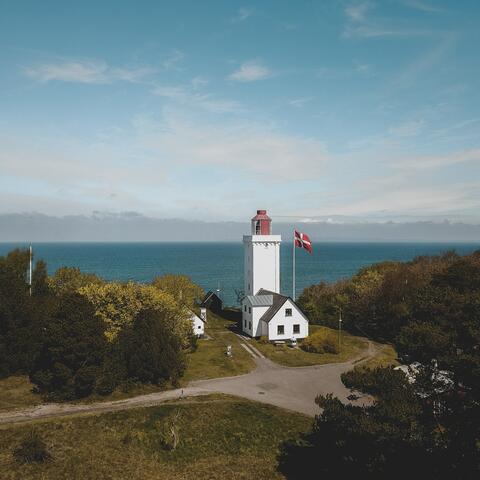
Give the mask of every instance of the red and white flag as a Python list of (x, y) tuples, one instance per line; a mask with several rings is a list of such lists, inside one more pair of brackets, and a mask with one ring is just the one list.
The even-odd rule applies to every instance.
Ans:
[(300, 248), (304, 248), (306, 250), (311, 254), (313, 254), (312, 248), (312, 244), (307, 234), (301, 233), (296, 230), (294, 232), (295, 246)]

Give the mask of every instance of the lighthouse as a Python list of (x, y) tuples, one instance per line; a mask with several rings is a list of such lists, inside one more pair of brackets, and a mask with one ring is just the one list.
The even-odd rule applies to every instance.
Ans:
[(244, 291), (246, 295), (254, 295), (262, 288), (276, 293), (280, 293), (280, 253), (281, 235), (272, 235), (271, 228), (271, 219), (267, 214), (266, 210), (257, 210), (257, 215), (251, 219), (251, 235), (244, 235), (243, 239), (244, 247)]
[(257, 214), (251, 219), (251, 230), (250, 235), (243, 235), (244, 253), (244, 289), (245, 295), (242, 301), (242, 331), (246, 334), (253, 337), (267, 336), (269, 340), (280, 341), (308, 337), (308, 321), (304, 315), (292, 299), (280, 294), (280, 254), (281, 236), (272, 234), (272, 221), (265, 210), (257, 210)]

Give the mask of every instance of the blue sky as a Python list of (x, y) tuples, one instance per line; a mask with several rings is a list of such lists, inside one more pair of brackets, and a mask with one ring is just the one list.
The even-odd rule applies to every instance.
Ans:
[(480, 222), (480, 55), (480, 3), (476, 1), (393, 0), (363, 1), (180, 1), (172, 2), (150, 1), (0, 1), (0, 213), (35, 212), (60, 215), (134, 211), (153, 217), (211, 220), (245, 220), (257, 208), (267, 208), (275, 217), (313, 221), (399, 221), (422, 220)]

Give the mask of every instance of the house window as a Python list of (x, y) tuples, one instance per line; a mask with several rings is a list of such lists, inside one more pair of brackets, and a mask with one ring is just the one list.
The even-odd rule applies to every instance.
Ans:
[(284, 335), (284, 325), (278, 325), (277, 328), (277, 334), (280, 335)]
[(248, 327), (247, 326), (247, 320), (244, 320), (244, 328)]
[(251, 307), (249, 307), (248, 310), (249, 310), (249, 314), (251, 314)]
[(246, 313), (247, 309), (247, 307), (245, 304), (244, 306), (244, 310)]
[(300, 332), (300, 325), (298, 324), (294, 324), (293, 327), (293, 333), (295, 334), (299, 334)]
[(292, 309), (290, 308), (286, 308), (285, 311), (285, 316), (287, 317), (291, 317), (292, 315)]
[(201, 326), (199, 326), (196, 328), (201, 329)]
[(252, 324), (253, 323), (249, 322), (249, 327), (250, 331), (252, 328)]

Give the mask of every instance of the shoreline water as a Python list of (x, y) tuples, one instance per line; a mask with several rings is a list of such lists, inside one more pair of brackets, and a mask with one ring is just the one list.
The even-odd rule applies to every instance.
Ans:
[[(243, 290), (243, 246), (241, 242), (33, 242), (34, 256), (47, 262), (48, 271), (51, 275), (61, 266), (77, 267), (86, 272), (92, 272), (107, 280), (149, 282), (155, 277), (167, 273), (179, 273), (188, 275), (206, 290), (215, 290), (219, 286), (226, 305), (237, 305), (236, 290)], [(443, 242), (314, 242), (314, 254), (310, 256), (306, 251), (297, 250), (297, 296), (308, 286), (322, 281), (331, 282), (350, 277), (363, 267), (386, 260), (397, 261), (408, 261), (419, 255), (435, 255), (452, 249), (461, 254), (466, 254), (480, 248), (480, 243)], [(292, 243), (284, 240), (281, 249), (281, 289), (283, 294), (292, 295)], [(5, 242), (0, 244), (0, 256), (15, 248), (28, 248), (29, 242)]]

